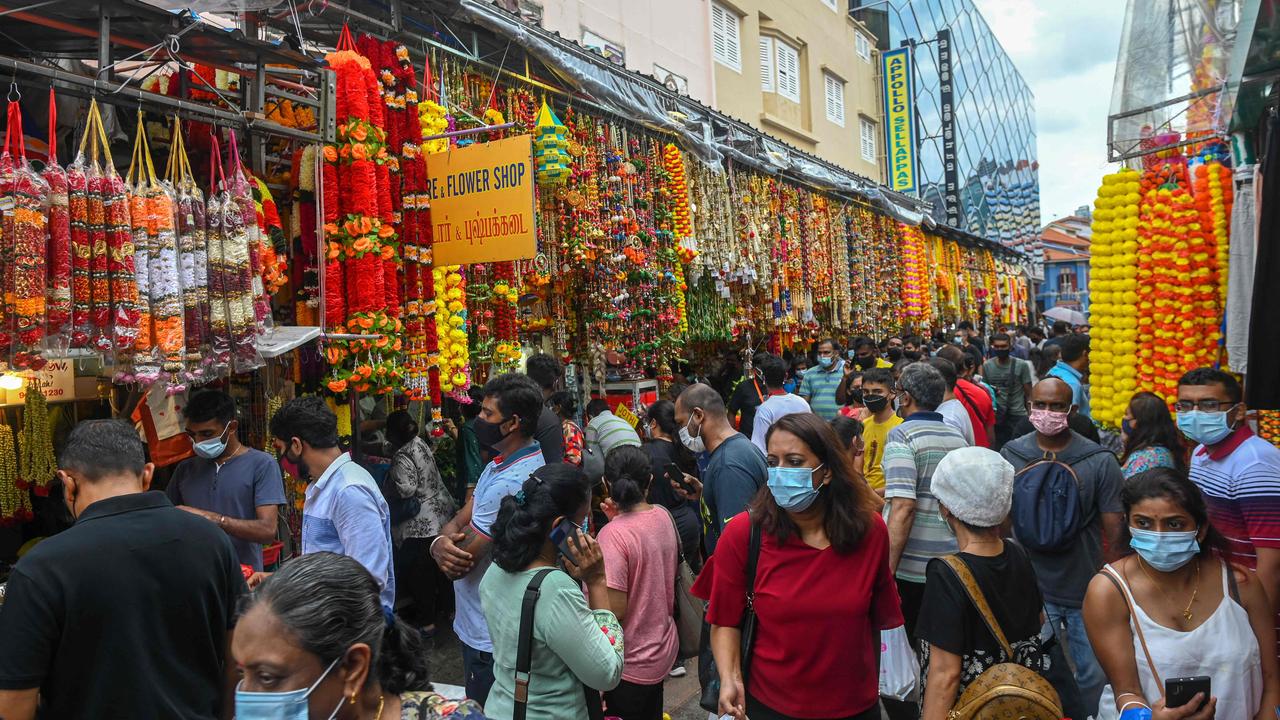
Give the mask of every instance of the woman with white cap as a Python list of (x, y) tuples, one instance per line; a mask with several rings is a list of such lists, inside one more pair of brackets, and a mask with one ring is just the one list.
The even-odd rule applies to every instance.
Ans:
[(957, 574), (943, 558), (935, 558), (927, 565), (925, 589), (916, 630), (921, 646), (922, 677), (924, 682), (922, 720), (945, 719), (966, 687), (985, 670), (999, 663), (1014, 662), (1042, 673), (1048, 671), (1048, 660), (1040, 651), (1039, 635), (1043, 602), (1029, 557), (1017, 544), (1002, 540), (1001, 527), (1011, 507), (1014, 469), (1000, 454), (984, 447), (968, 447), (950, 451), (937, 466), (930, 486), (940, 505), (939, 513), (955, 535), (960, 549), (957, 556), (972, 575), (1014, 652), (1011, 659), (989, 630)]

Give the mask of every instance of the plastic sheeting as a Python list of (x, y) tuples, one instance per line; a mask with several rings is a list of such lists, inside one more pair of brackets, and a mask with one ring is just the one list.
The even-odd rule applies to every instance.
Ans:
[(522, 47), (538, 60), (566, 86), (584, 93), (611, 112), (637, 121), (651, 128), (676, 134), (684, 146), (713, 168), (721, 168), (726, 159), (742, 162), (767, 172), (785, 173), (824, 189), (860, 198), (880, 208), (902, 222), (918, 225), (925, 219), (925, 205), (916, 199), (888, 191), (871, 181), (812, 158), (777, 140), (724, 119), (695, 101), (649, 87), (642, 81), (619, 72), (617, 68), (582, 56), (582, 50), (566, 46), (565, 41), (550, 37), (543, 31), (525, 24), (517, 17), (481, 0), (461, 0), (460, 8), (474, 22)]
[(1113, 86), (1108, 148), (1113, 159), (1139, 156), (1161, 147), (1199, 137), (1225, 134), (1231, 116), (1223, 93), (1240, 13), (1239, 0), (1129, 0)]

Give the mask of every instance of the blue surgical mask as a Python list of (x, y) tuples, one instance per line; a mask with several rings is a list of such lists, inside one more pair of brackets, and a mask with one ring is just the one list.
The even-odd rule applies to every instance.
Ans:
[(1150, 565), (1161, 572), (1171, 572), (1185, 565), (1200, 553), (1200, 545), (1197, 539), (1197, 531), (1173, 532), (1162, 532), (1130, 528), (1131, 537), (1130, 546)]
[[(285, 692), (265, 693), (243, 691), (238, 684), (235, 692), (235, 720), (307, 720), (309, 713), (308, 699), (311, 693), (329, 674), (343, 656), (334, 659), (318, 679), (308, 688)], [(341, 698), (328, 719), (333, 720), (341, 709), (343, 700)]]
[(820, 489), (813, 486), (813, 473), (823, 466), (819, 464), (818, 468), (795, 468), (769, 467), (767, 482), (770, 491), (779, 507), (792, 512), (803, 512), (813, 505), (819, 495)]
[(1190, 439), (1204, 445), (1214, 445), (1223, 440), (1232, 433), (1233, 429), (1227, 423), (1227, 415), (1235, 406), (1225, 411), (1208, 412), (1197, 410), (1176, 413), (1177, 417), (1177, 425), (1180, 431)]
[(228, 423), (223, 432), (220, 436), (199, 442), (193, 444), (193, 450), (199, 457), (212, 460), (218, 458), (225, 452), (229, 438), (228, 433), (230, 424)]
[(819, 356), (817, 359), (818, 363), (822, 368), (826, 369), (830, 368), (833, 364), (835, 360), (833, 357), (829, 357)]

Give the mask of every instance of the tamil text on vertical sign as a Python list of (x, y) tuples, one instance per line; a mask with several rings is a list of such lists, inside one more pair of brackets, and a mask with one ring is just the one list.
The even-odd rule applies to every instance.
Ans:
[(534, 198), (531, 135), (522, 136), (472, 145), (426, 156), (433, 235), (434, 262), (438, 265), (458, 265), (533, 258), (536, 254), (536, 231), (533, 212)]
[(955, 102), (952, 58), (953, 54), (952, 37), (950, 29), (944, 28), (938, 31), (937, 40), (941, 131), (943, 143), (944, 189), (944, 200), (948, 225), (959, 228), (961, 224), (961, 214), (959, 188), (959, 179), (955, 124)]
[(913, 82), (911, 64), (910, 47), (902, 47), (882, 54), (885, 113), (886, 150), (890, 184), (893, 190), (903, 192), (916, 192), (916, 143), (915, 134)]

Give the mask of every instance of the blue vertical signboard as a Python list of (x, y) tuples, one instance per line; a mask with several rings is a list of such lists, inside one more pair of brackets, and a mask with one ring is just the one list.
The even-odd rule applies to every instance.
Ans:
[(960, 213), (959, 180), (957, 161), (957, 142), (955, 130), (955, 107), (951, 32), (947, 27), (937, 32), (938, 61), (942, 139), (943, 143), (944, 189), (943, 193), (947, 219), (947, 223), (953, 227), (960, 227), (961, 223)]
[(910, 50), (909, 46), (882, 53), (882, 69), (887, 163), (890, 187), (896, 191), (912, 194), (917, 191), (916, 152), (917, 148), (914, 108), (914, 92)]

